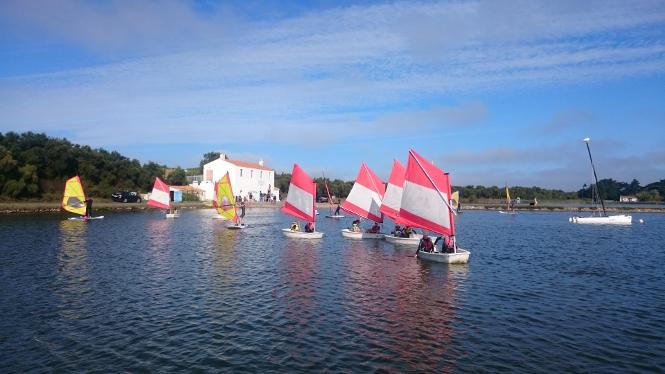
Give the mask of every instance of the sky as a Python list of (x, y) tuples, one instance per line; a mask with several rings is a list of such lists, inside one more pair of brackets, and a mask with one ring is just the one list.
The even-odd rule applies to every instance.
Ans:
[(144, 1), (4, 0), (0, 2), (0, 132), (42, 132), (78, 143), (113, 150), (132, 158), (183, 167), (197, 166), (204, 153), (221, 150), (236, 160), (263, 161), (278, 172), (290, 171), (295, 161), (313, 177), (323, 176), (353, 180), (363, 160), (386, 181), (394, 158), (404, 163), (411, 147), (450, 174), (453, 185), (518, 185), (577, 190), (592, 178), (583, 138), (588, 137), (599, 177), (629, 182), (635, 177), (644, 185), (665, 178), (665, 0), (451, 1), (225, 1)]

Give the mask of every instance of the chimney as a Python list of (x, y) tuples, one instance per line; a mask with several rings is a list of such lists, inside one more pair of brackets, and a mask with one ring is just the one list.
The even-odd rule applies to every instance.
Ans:
[(260, 159), (258, 162), (258, 163), (260, 166), (264, 166), (264, 162), (263, 159)]
[(228, 159), (228, 155), (224, 154), (226, 153), (221, 153), (220, 151), (220, 154), (219, 159), (226, 160)]

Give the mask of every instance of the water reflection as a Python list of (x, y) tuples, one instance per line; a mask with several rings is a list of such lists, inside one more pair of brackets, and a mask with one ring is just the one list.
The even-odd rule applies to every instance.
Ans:
[(413, 258), (412, 251), (385, 249), (371, 242), (358, 241), (351, 243), (350, 248), (344, 252), (347, 269), (347, 296), (350, 300), (349, 314), (357, 318), (357, 322), (369, 347), (376, 347), (379, 355), (387, 360), (395, 359), (406, 364), (409, 370), (421, 370), (443, 372), (454, 371), (458, 352), (453, 346), (455, 311), (457, 300), (457, 282), (460, 276), (465, 276), (466, 268), (458, 269), (439, 264), (422, 263)]
[(226, 228), (225, 222), (213, 222), (213, 226), (212, 230), (215, 250), (212, 260), (216, 277), (221, 277), (223, 284), (231, 284), (233, 278), (231, 277), (236, 256), (236, 248), (239, 242), (241, 233), (240, 230), (230, 230)]
[(151, 259), (150, 267), (153, 268), (152, 274), (156, 275), (157, 278), (162, 280), (168, 278), (173, 273), (173, 266), (171, 257), (168, 249), (171, 241), (172, 229), (173, 229), (172, 220), (160, 219), (151, 219), (146, 222), (147, 236), (149, 244), (147, 249)]
[(56, 283), (54, 286), (55, 293), (60, 299), (59, 312), (62, 317), (68, 319), (78, 319), (82, 318), (82, 312), (85, 306), (85, 298), (89, 295), (91, 291), (89, 283), (90, 279), (90, 267), (87, 259), (86, 236), (88, 223), (83, 221), (64, 220), (59, 223), (60, 239), (59, 251), (57, 255), (57, 270)]
[(288, 354), (297, 361), (307, 361), (316, 350), (316, 345), (308, 344), (312, 333), (317, 330), (318, 316), (315, 298), (318, 285), (319, 261), (317, 244), (307, 240), (285, 240), (279, 265), (284, 295), (278, 299), (283, 303), (284, 317), (294, 338), (303, 343), (292, 347)]

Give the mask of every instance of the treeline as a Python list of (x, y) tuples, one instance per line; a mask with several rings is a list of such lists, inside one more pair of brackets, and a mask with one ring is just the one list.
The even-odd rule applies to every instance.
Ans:
[[(648, 202), (655, 202), (662, 201), (665, 196), (665, 179), (649, 184), (645, 186), (641, 186), (638, 180), (634, 179), (630, 183), (620, 182), (614, 180), (610, 178), (598, 181), (598, 190), (603, 200), (619, 200), (621, 195), (632, 195), (637, 197), (639, 201)], [(593, 185), (585, 186), (577, 192), (579, 198), (590, 199), (592, 196)]]
[[(353, 185), (354, 181), (345, 181), (338, 179), (330, 180), (322, 178), (315, 178), (317, 186), (317, 197), (322, 196), (327, 197), (327, 192), (325, 188), (325, 183), (327, 182), (330, 194), (335, 197), (340, 198), (345, 198), (349, 193)], [(291, 173), (275, 173), (275, 185), (284, 195), (288, 190), (291, 178)]]
[(155, 177), (163, 178), (170, 184), (185, 184), (185, 171), (179, 168), (169, 170), (169, 178), (165, 178), (166, 166), (151, 162), (142, 165), (137, 159), (130, 159), (116, 152), (74, 144), (63, 138), (54, 138), (42, 133), (27, 132), (20, 134), (9, 132), (4, 134), (0, 132), (0, 198), (11, 199), (39, 198), (44, 199), (60, 199), (64, 187), (65, 181), (76, 174), (80, 175), (87, 195), (105, 197), (118, 190), (149, 191), (152, 187)]

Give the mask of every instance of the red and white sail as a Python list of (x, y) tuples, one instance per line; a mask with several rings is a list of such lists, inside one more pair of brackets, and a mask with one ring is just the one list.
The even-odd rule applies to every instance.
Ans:
[(165, 209), (170, 209), (170, 195), (169, 186), (165, 183), (157, 176), (154, 185), (147, 204), (158, 208)]
[(363, 162), (355, 182), (349, 194), (344, 202), (341, 206), (342, 209), (352, 214), (378, 222), (383, 222), (383, 216), (380, 210), (382, 201), (384, 194), (384, 182)]
[(452, 236), (455, 232), (453, 214), (450, 208), (450, 201), (451, 192), (449, 175), (436, 167), (413, 150), (410, 149), (399, 214), (399, 219), (410, 225), (444, 235)]
[(399, 161), (394, 160), (392, 169), (380, 209), (381, 213), (398, 222), (398, 218), (401, 202), (406, 169)]
[(294, 164), (292, 175), (287, 197), (282, 210), (284, 213), (306, 221), (314, 222), (316, 217), (314, 203), (316, 191), (316, 183), (296, 164)]

